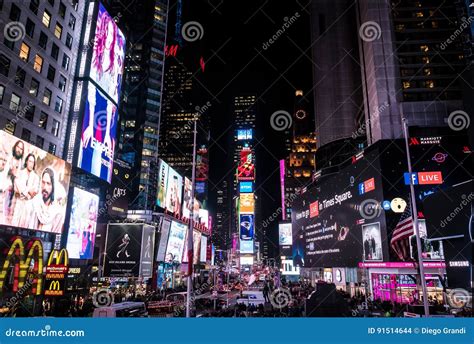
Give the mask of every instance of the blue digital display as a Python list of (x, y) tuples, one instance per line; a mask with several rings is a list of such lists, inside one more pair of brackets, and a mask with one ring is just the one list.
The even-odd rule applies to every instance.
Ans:
[(253, 130), (251, 129), (238, 129), (237, 132), (237, 139), (240, 140), (252, 140), (253, 138)]
[(252, 193), (253, 191), (253, 183), (251, 182), (247, 182), (243, 181), (245, 182), (240, 182), (239, 187), (240, 194), (241, 193)]

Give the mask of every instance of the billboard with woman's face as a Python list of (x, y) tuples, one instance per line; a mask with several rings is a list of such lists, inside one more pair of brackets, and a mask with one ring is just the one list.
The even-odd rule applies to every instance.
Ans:
[(71, 213), (67, 241), (67, 248), (70, 259), (92, 259), (96, 233), (97, 218), (99, 203), (99, 196), (78, 188), (74, 188), (73, 195), (73, 199), (71, 209)]
[(84, 111), (81, 141), (81, 145), (79, 150), (78, 167), (110, 183), (112, 178), (114, 150), (116, 143), (116, 133), (118, 118), (117, 106), (112, 103), (102, 92), (89, 82), (88, 90), (88, 94)]
[(94, 39), (94, 43), (90, 73), (90, 78), (95, 81), (106, 94), (117, 104), (119, 103), (119, 98), (122, 81), (125, 52), (125, 37), (119, 29), (113, 19), (105, 9), (103, 5), (99, 2), (99, 8), (95, 33)]
[(61, 233), (63, 227), (67, 202), (67, 195), (70, 181), (71, 167), (67, 162), (3, 131), (0, 131), (0, 224), (55, 233)]

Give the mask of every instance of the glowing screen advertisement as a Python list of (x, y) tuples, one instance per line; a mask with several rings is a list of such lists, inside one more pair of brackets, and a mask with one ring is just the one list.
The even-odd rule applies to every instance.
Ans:
[(165, 262), (169, 263), (174, 261), (175, 262), (181, 263), (183, 253), (183, 249), (185, 244), (186, 233), (187, 229), (187, 225), (174, 221), (172, 221), (169, 235), (165, 257)]
[[(200, 231), (193, 230), (193, 264), (198, 264), (199, 262), (201, 251), (201, 239), (202, 235)], [(188, 260), (187, 253), (188, 249), (187, 240), (187, 231), (186, 233), (186, 239), (184, 244), (183, 257), (182, 262), (187, 264)]]
[(237, 132), (237, 140), (252, 140), (253, 136), (252, 129), (238, 129)]
[(292, 245), (293, 240), (292, 239), (292, 224), (290, 223), (280, 223), (279, 226), (279, 245), (282, 246), (287, 246)]
[(249, 240), (253, 239), (254, 235), (254, 215), (252, 214), (240, 214), (240, 239), (243, 240)]
[(95, 81), (106, 94), (117, 104), (119, 103), (120, 90), (122, 85), (122, 81), (126, 43), (124, 35), (118, 28), (114, 20), (105, 9), (100, 2), (99, 7), (95, 33), (92, 58), (90, 70), (90, 78)]
[(253, 192), (253, 183), (249, 181), (248, 182), (244, 181), (239, 183), (239, 192), (242, 193), (249, 193)]
[(65, 216), (71, 171), (71, 165), (65, 161), (3, 131), (0, 131), (0, 224), (49, 232), (58, 234), (62, 232)]
[(251, 150), (249, 149), (243, 149), (240, 153), (240, 161), (237, 170), (237, 179), (240, 180), (254, 180), (255, 178), (255, 168), (253, 160), (253, 154)]
[(254, 241), (252, 240), (240, 240), (240, 253), (243, 254), (253, 254), (254, 252)]
[(168, 178), (167, 185), (165, 194), (166, 204), (166, 209), (171, 212), (180, 215), (181, 211), (182, 198), (183, 180), (182, 176), (177, 173), (173, 168), (169, 167), (168, 174), (167, 172)]
[(114, 150), (116, 143), (116, 132), (118, 120), (118, 116), (117, 107), (100, 91), (89, 82), (87, 97), (84, 112), (82, 128), (81, 144), (79, 150), (78, 167), (110, 183), (112, 178)]
[(207, 237), (203, 235), (201, 238), (200, 256), (200, 261), (201, 263), (205, 263), (207, 259), (207, 245), (208, 241)]
[(245, 194), (241, 194), (240, 197), (240, 213), (249, 213), (253, 214), (255, 206), (254, 195), (253, 193), (247, 193)]
[(97, 219), (99, 203), (99, 196), (93, 194), (78, 188), (74, 188), (73, 195), (73, 199), (71, 209), (71, 213), (67, 241), (67, 248), (70, 259), (92, 259), (96, 233)]
[(168, 179), (169, 165), (161, 159), (159, 160), (158, 175), (157, 198), (156, 205), (164, 209), (166, 208), (166, 194)]

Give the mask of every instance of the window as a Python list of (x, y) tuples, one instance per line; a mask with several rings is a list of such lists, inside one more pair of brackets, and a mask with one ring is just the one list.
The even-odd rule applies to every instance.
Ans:
[(42, 21), (45, 26), (49, 28), (50, 27), (51, 19), (51, 15), (46, 9), (43, 14)]
[(73, 41), (73, 37), (68, 33), (66, 38), (66, 42), (65, 42), (67, 47), (70, 49), (72, 48)]
[(70, 15), (68, 26), (73, 30), (75, 29), (76, 19), (73, 15)]
[(20, 19), (21, 11), (19, 7), (14, 4), (12, 4), (10, 12), (10, 17), (9, 15), (10, 20), (14, 21), (18, 21)]
[(52, 91), (47, 88), (45, 88), (43, 95), (43, 103), (49, 106), (51, 102), (52, 95)]
[(44, 49), (46, 49), (48, 40), (48, 36), (43, 32), (41, 32), (40, 35), (39, 42), (39, 46)]
[(59, 129), (60, 125), (59, 121), (58, 121), (54, 119), (53, 120), (53, 124), (51, 132), (54, 134), (52, 135), (58, 136), (59, 134)]
[(9, 108), (10, 108), (10, 110), (15, 112), (19, 111), (20, 107), (21, 99), (21, 97), (20, 97), (14, 93), (12, 93), (12, 95)]
[(54, 43), (52, 44), (51, 53), (51, 57), (55, 60), (57, 61), (58, 60), (59, 52), (59, 47)]
[(38, 135), (37, 134), (35, 145), (41, 149), (43, 148), (44, 142), (44, 138)]
[(25, 128), (22, 129), (21, 139), (27, 142), (29, 142), (31, 138), (31, 131)]
[(64, 102), (63, 99), (58, 96), (57, 96), (55, 104), (55, 106), (54, 110), (59, 113), (63, 112), (62, 111)]
[(40, 55), (36, 54), (34, 61), (34, 66), (33, 66), (35, 71), (39, 73), (43, 72), (42, 71), (43, 62), (43, 58)]
[(5, 88), (3, 85), (0, 85), (0, 104), (2, 104), (4, 96), (4, 92)]
[(60, 17), (64, 19), (66, 14), (66, 5), (65, 7), (64, 3), (60, 2), (59, 9), (58, 8), (58, 13), (60, 16)]
[(20, 49), (19, 56), (22, 60), (27, 61), (28, 61), (29, 56), (30, 48), (26, 43), (22, 42)]
[(39, 83), (36, 79), (32, 78), (30, 85), (29, 94), (34, 97), (36, 97), (38, 95), (39, 87), (40, 84)]
[(28, 36), (32, 38), (33, 38), (34, 35), (35, 25), (28, 17), (27, 19), (26, 25), (25, 27), (25, 31)]
[(51, 154), (55, 154), (56, 152), (56, 145), (52, 143), (49, 144), (48, 152)]
[(39, 127), (43, 129), (45, 129), (47, 128), (48, 118), (48, 114), (42, 111), (40, 114), (40, 118), (38, 124)]
[(55, 76), (56, 70), (52, 65), (49, 65), (47, 75), (47, 79), (54, 83)]
[(31, 102), (28, 102), (28, 103), (24, 108), (23, 110), (25, 119), (26, 119), (31, 122), (33, 122), (34, 119), (35, 107)]
[(61, 74), (60, 75), (58, 85), (59, 89), (64, 92), (65, 92), (66, 88), (67, 81), (66, 77)]
[(10, 66), (11, 61), (5, 55), (1, 54), (0, 55), (0, 74), (4, 75), (4, 76), (8, 77)]
[(65, 70), (69, 70), (68, 69), (70, 62), (70, 57), (65, 54), (63, 54), (62, 66)]
[(54, 34), (58, 39), (61, 39), (62, 35), (62, 31), (63, 29), (62, 25), (61, 25), (58, 23), (57, 22), (55, 27)]
[(21, 67), (17, 67), (17, 69), (14, 81), (16, 85), (21, 86), (19, 87), (24, 87), (24, 84), (26, 76), (26, 72)]
[(30, 3), (29, 7), (31, 11), (35, 14), (39, 13), (38, 12), (39, 4), (39, 0), (31, 0)]
[(16, 127), (16, 121), (12, 120), (8, 120), (5, 126), (5, 131), (12, 135), (14, 135)]
[(79, 0), (72, 0), (71, 3), (75, 11), (76, 10), (77, 12)]

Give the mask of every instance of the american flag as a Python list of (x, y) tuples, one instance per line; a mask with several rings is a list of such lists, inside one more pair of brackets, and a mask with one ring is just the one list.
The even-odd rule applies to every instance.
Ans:
[(412, 215), (410, 202), (408, 202), (405, 210), (402, 214), (399, 221), (394, 229), (390, 243), (392, 248), (400, 259), (401, 260), (405, 260), (410, 257), (410, 248), (409, 237), (414, 234), (414, 227)]

